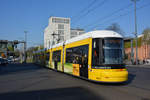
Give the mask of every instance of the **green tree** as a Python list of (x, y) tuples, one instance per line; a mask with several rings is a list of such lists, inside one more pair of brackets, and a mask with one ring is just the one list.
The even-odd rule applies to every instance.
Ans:
[(143, 36), (142, 39), (143, 43), (148, 45), (149, 43), (150, 45), (150, 28), (148, 28), (144, 29), (144, 31), (142, 32)]
[(14, 57), (17, 58), (20, 56), (20, 52), (19, 49), (16, 49), (14, 52)]
[(8, 50), (13, 52), (14, 50), (15, 49), (11, 46), (6, 47), (8, 48)]
[(45, 49), (44, 48), (44, 46), (43, 45), (39, 45), (39, 46), (27, 48), (29, 49), (26, 51), (27, 55), (27, 60), (28, 62), (32, 62), (34, 53), (35, 52), (39, 50)]

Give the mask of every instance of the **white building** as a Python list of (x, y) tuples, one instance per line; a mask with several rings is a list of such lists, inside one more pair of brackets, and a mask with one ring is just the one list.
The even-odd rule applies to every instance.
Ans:
[(50, 17), (49, 19), (49, 23), (45, 30), (44, 31), (44, 48), (49, 48), (54, 44), (55, 44), (59, 42), (61, 42), (65, 40), (70, 39), (70, 18), (54, 17)]
[(81, 35), (85, 33), (84, 29), (71, 29), (70, 35), (70, 39), (71, 38)]

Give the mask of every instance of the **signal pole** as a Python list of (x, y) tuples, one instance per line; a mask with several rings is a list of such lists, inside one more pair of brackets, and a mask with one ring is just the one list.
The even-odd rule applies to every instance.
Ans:
[(138, 43), (137, 30), (137, 25), (136, 12), (136, 4), (137, 0), (130, 0), (134, 2), (134, 11), (135, 23), (135, 32), (136, 44), (136, 66), (138, 63)]

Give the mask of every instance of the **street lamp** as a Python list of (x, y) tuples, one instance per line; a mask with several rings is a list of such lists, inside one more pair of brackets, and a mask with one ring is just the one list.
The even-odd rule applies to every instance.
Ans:
[(138, 63), (138, 44), (137, 31), (137, 27), (136, 14), (136, 2), (140, 0), (130, 0), (134, 2), (134, 11), (135, 23), (135, 31), (134, 35), (135, 33), (136, 45), (136, 66)]
[(26, 55), (27, 43), (27, 35), (28, 31), (24, 31), (25, 35), (25, 39), (24, 46), (24, 61), (26, 64), (26, 59), (27, 55)]
[(56, 44), (54, 42), (55, 35), (57, 35), (58, 36), (57, 43), (61, 42), (60, 41), (60, 34), (56, 34), (54, 31), (53, 34), (51, 34), (53, 38), (53, 40), (52, 45)]

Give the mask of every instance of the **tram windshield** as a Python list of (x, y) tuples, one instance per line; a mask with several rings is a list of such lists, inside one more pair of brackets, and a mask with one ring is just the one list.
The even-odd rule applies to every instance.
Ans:
[(108, 39), (104, 39), (104, 43), (103, 47), (104, 53), (104, 64), (122, 64), (123, 62), (123, 51), (122, 53), (123, 45), (123, 40), (122, 39), (114, 38), (116, 39), (106, 38)]
[(92, 64), (93, 66), (97, 66), (97, 67), (101, 65), (119, 65), (123, 64), (123, 39), (119, 38), (106, 38), (102, 39), (93, 39), (93, 49)]

